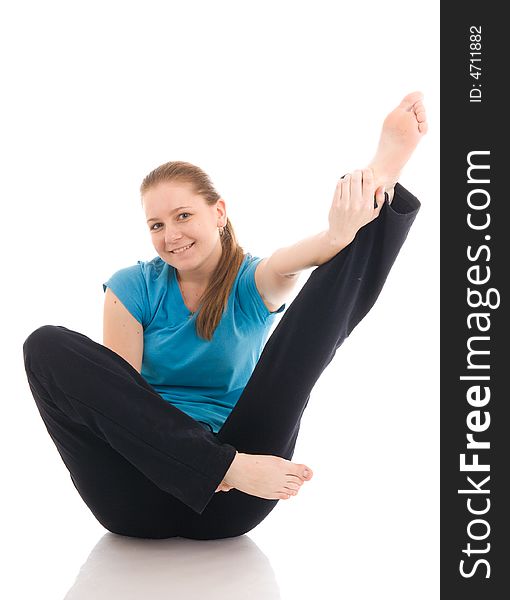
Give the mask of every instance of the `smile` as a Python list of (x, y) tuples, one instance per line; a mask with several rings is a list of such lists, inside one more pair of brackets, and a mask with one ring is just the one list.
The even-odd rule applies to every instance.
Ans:
[(194, 242), (190, 244), (181, 248), (171, 251), (172, 253), (176, 254), (181, 253), (187, 250), (193, 246), (194, 244)]

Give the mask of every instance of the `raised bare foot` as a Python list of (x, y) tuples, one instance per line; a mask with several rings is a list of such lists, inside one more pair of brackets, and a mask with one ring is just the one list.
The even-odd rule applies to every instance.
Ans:
[(312, 478), (314, 472), (304, 464), (297, 464), (277, 456), (236, 453), (236, 456), (220, 485), (216, 491), (229, 491), (232, 487), (248, 494), (267, 499), (288, 499), (297, 494), (302, 484)]
[(387, 116), (384, 122), (376, 154), (368, 166), (373, 170), (377, 190), (376, 197), (380, 195), (380, 191), (384, 186), (390, 197), (390, 202), (393, 195), (393, 189), (399, 178), (402, 169), (409, 159), (418, 143), (428, 128), (425, 109), (422, 99), (424, 95), (420, 92), (413, 92), (404, 97), (400, 105)]

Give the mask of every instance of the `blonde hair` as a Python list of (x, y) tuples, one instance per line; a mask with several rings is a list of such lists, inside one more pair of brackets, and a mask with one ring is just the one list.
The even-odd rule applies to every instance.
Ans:
[[(211, 340), (215, 330), (219, 323), (226, 307), (231, 289), (244, 258), (244, 252), (237, 242), (233, 227), (228, 217), (221, 238), (222, 252), (220, 260), (211, 278), (209, 285), (202, 295), (195, 326), (197, 334), (204, 339)], [(216, 192), (208, 175), (201, 169), (193, 164), (181, 161), (174, 161), (162, 164), (147, 175), (140, 186), (140, 192), (142, 196), (150, 189), (162, 182), (176, 181), (191, 184), (195, 193), (203, 197), (207, 205), (213, 205), (222, 197)]]

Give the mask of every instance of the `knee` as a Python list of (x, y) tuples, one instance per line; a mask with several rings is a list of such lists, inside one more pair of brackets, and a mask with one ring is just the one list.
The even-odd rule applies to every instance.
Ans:
[(43, 325), (32, 332), (26, 339), (23, 344), (23, 353), (25, 365), (26, 368), (33, 366), (37, 358), (43, 358), (51, 354), (52, 347), (54, 349), (62, 332), (59, 326), (51, 325)]

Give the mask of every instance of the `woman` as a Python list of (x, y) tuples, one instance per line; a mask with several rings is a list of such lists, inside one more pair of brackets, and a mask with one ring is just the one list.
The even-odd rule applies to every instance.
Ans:
[[(421, 92), (410, 93), (385, 120), (376, 155), (367, 168), (345, 175), (337, 185), (329, 214), (329, 229), (262, 259), (244, 253), (237, 243), (224, 203), (204, 172), (187, 162), (164, 163), (145, 178), (141, 187), (142, 204), (157, 258), (118, 271), (105, 283), (104, 346), (66, 327), (47, 325), (36, 329), (23, 345), (27, 376), (37, 407), (81, 497), (102, 525), (114, 533), (136, 537), (214, 539), (242, 535), (260, 523), (281, 499), (290, 499), (313, 474), (308, 466), (291, 462), (302, 416), (312, 388), (342, 342), (374, 304), (421, 203), (398, 183), (400, 172), (428, 127)], [(274, 315), (283, 311), (301, 270), (318, 265), (309, 278), (264, 346)]]

